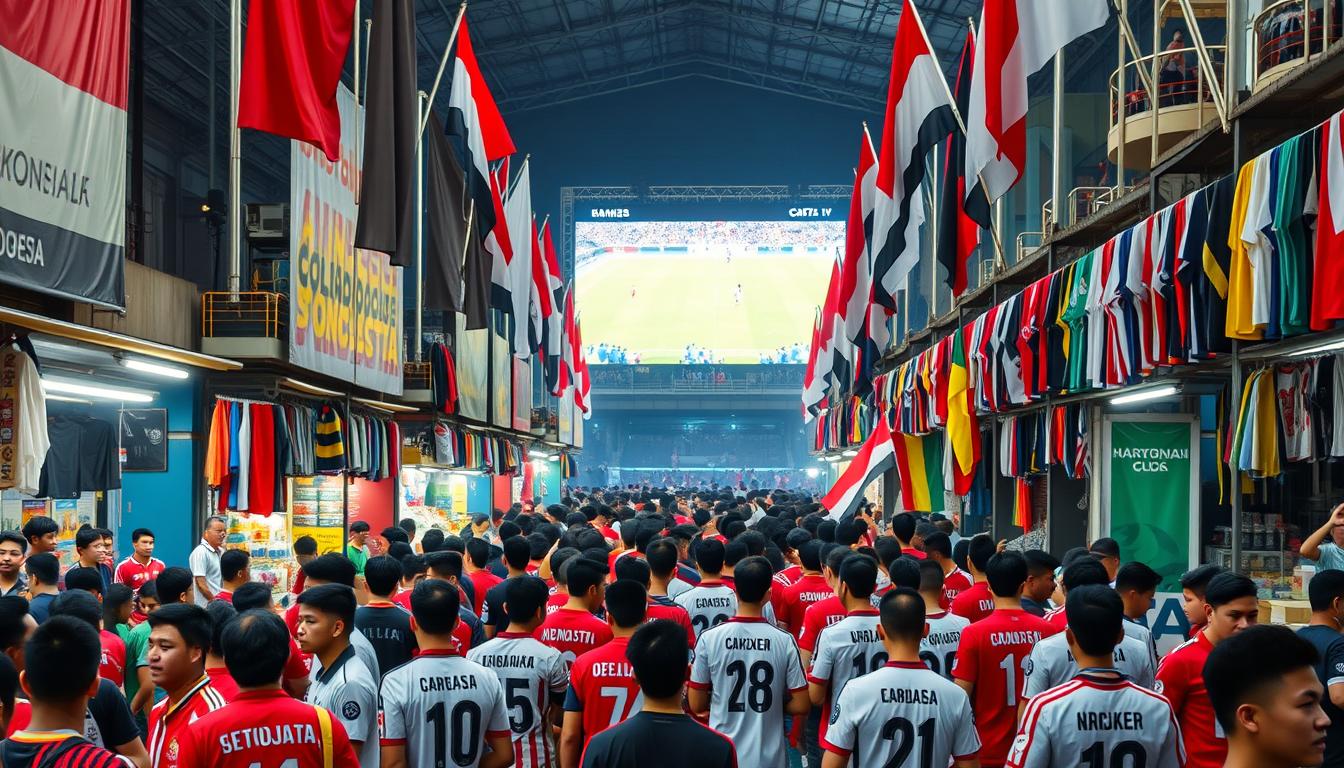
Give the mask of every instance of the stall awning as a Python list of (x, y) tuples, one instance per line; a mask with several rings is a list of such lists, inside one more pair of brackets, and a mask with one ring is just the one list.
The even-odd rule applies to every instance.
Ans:
[(105, 330), (54, 319), (6, 307), (0, 307), (0, 324), (7, 323), (50, 335), (90, 344), (94, 344), (189, 366), (218, 371), (240, 370), (243, 366), (241, 362), (200, 353)]

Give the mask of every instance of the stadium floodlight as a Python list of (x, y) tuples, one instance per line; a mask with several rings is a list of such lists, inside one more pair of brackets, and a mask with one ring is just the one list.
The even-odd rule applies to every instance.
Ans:
[(1113, 405), (1120, 405), (1131, 404), (1169, 397), (1180, 393), (1179, 387), (1172, 385), (1165, 385), (1141, 390), (1112, 398), (1109, 402)]
[(820, 470), (815, 467), (810, 467), (805, 470), (806, 477), (813, 479), (817, 478), (820, 474)]

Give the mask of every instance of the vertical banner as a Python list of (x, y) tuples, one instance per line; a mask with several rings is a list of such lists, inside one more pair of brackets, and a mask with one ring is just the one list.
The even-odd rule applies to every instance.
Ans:
[(512, 362), (512, 384), (513, 388), (512, 397), (513, 404), (512, 413), (512, 425), (514, 429), (523, 432), (531, 432), (532, 406), (532, 386), (533, 382), (531, 360), (520, 360), (515, 358)]
[(291, 141), (291, 188), (290, 363), (388, 394), (402, 394), (402, 268), (392, 267), (386, 254), (354, 248), (353, 239), (358, 212), (355, 197), (361, 171), (356, 135), (357, 112), (351, 92), (342, 85), (337, 93), (342, 126), (340, 162), (328, 162), (322, 152), (306, 142)]
[(491, 345), (489, 362), (490, 370), (491, 416), (490, 423), (497, 427), (508, 429), (512, 427), (512, 388), (513, 370), (512, 365), (513, 357), (510, 351), (508, 338), (492, 330), (489, 337)]
[(0, 163), (0, 282), (36, 291), (121, 309), (125, 303), (124, 284), (130, 0), (44, 0), (40, 2), (0, 0)]
[(1180, 592), (1179, 577), (1195, 563), (1199, 527), (1197, 478), (1198, 434), (1194, 417), (1166, 417), (1144, 414), (1134, 418), (1106, 417), (1105, 502), (1102, 509), (1109, 511), (1109, 535), (1119, 543), (1123, 561), (1144, 561), (1163, 576), (1158, 592)]
[(488, 391), (490, 330), (486, 329), (467, 330), (465, 314), (455, 313), (456, 332), (454, 348), (458, 389), (458, 412), (461, 417), (484, 423), (488, 421)]

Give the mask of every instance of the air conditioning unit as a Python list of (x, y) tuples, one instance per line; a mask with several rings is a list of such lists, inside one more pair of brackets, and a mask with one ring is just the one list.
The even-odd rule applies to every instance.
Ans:
[(246, 207), (246, 230), (248, 238), (255, 241), (288, 241), (290, 228), (290, 214), (289, 205), (285, 203), (248, 203)]

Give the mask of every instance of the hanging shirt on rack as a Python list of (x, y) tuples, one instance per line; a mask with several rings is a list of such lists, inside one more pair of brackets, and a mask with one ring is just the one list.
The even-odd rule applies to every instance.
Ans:
[(1310, 371), (1304, 364), (1279, 365), (1275, 369), (1275, 394), (1278, 407), (1280, 424), (1283, 434), (1283, 457), (1289, 462), (1314, 460), (1313, 450), (1314, 442), (1313, 422), (1310, 410), (1307, 405)]
[(1317, 212), (1311, 310), (1311, 328), (1318, 331), (1330, 329), (1337, 320), (1344, 319), (1344, 124), (1341, 120), (1341, 113), (1335, 113), (1321, 129), (1320, 165), (1317, 180)]
[(16, 343), (5, 347), (0, 353), (0, 456), (6, 457), (0, 464), (0, 488), (12, 488), (29, 495), (35, 495), (41, 482), (42, 468), (50, 447), (47, 429), (47, 409), (36, 361)]
[(337, 474), (346, 468), (345, 446), (342, 436), (342, 421), (335, 408), (329, 404), (323, 404), (318, 413), (315, 434), (315, 471), (322, 474)]
[(1230, 338), (1244, 340), (1259, 340), (1263, 338), (1263, 328), (1255, 324), (1255, 295), (1253, 266), (1244, 235), (1252, 205), (1253, 189), (1257, 163), (1252, 161), (1243, 165), (1238, 174), (1234, 191), (1227, 239), (1231, 260), (1228, 282), (1225, 335)]

